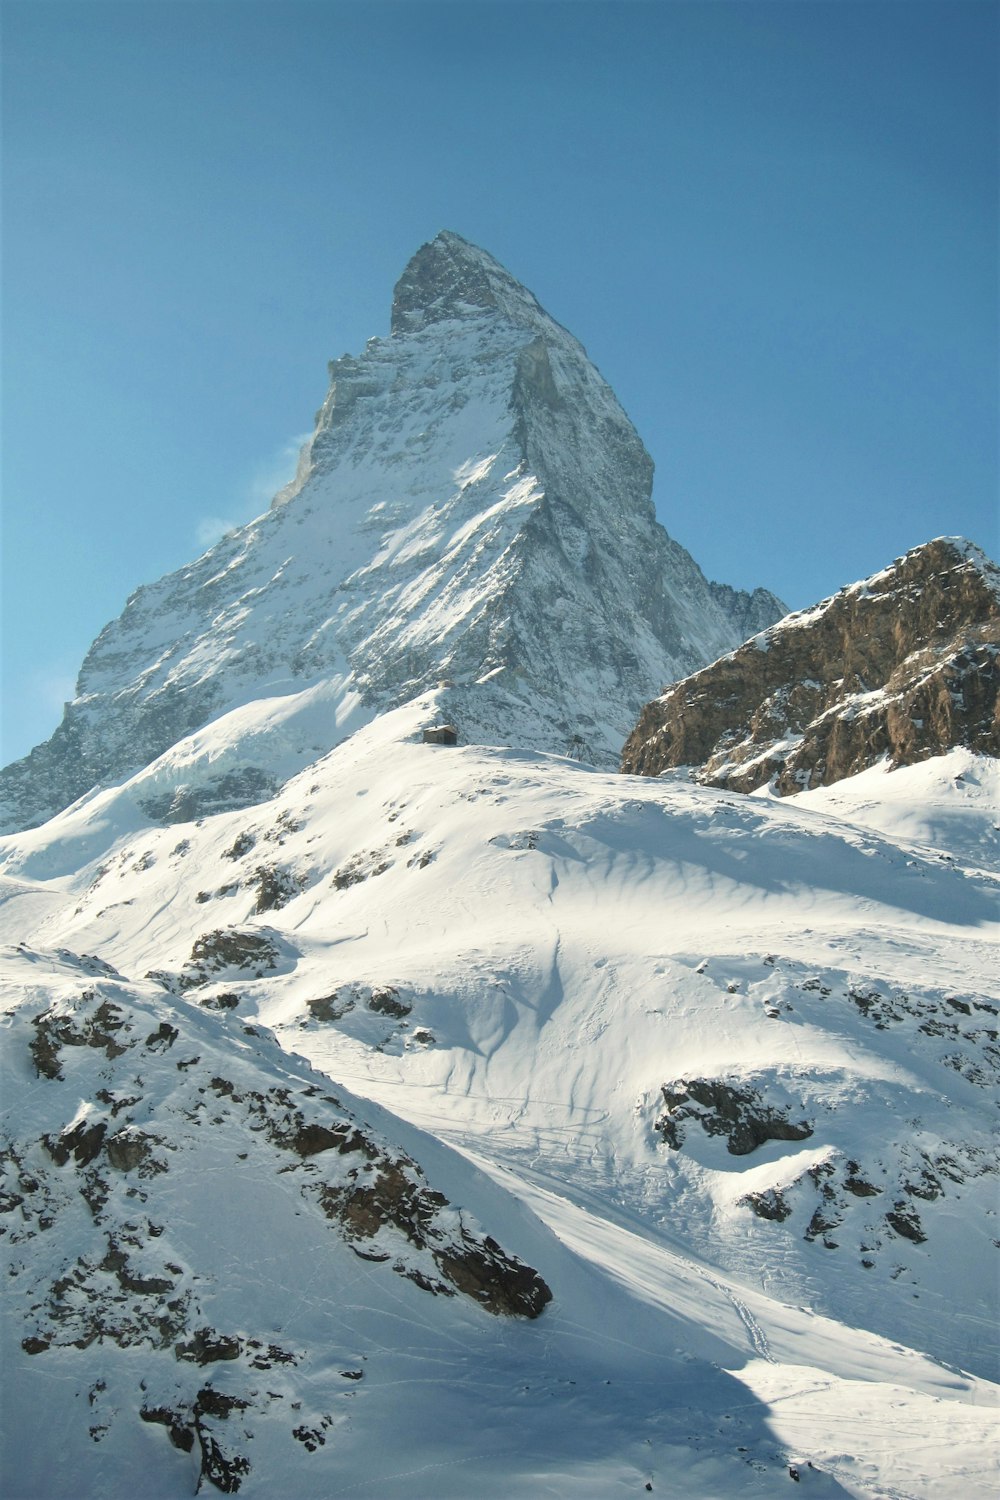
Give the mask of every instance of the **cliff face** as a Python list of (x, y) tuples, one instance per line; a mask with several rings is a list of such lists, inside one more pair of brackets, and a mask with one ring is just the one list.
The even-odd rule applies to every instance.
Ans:
[[(225, 766), (188, 769), (215, 807), (255, 800), (377, 713), (406, 701), (447, 675), (460, 690), (463, 738), (561, 751), (576, 737), (599, 763), (611, 765), (651, 686), (694, 670), (781, 614), (780, 602), (761, 589), (750, 595), (712, 584), (656, 521), (651, 498), (652, 464), (633, 426), (580, 344), (491, 255), (446, 232), (416, 253), (396, 287), (390, 335), (330, 364), (330, 386), (296, 476), (266, 514), (230, 534), (189, 566), (137, 591), (86, 654), (74, 700), (53, 737), (3, 774), (0, 828), (38, 824), (94, 786), (131, 775), (203, 726), (235, 711)], [(266, 700), (277, 705), (262, 718), (250, 709)]]
[(679, 682), (645, 707), (623, 750), (622, 771), (653, 776), (673, 767), (690, 766), (697, 781), (748, 792), (771, 781), (781, 795), (835, 782), (888, 757), (894, 765), (911, 764), (959, 745), (990, 755), (1000, 755), (1000, 570), (979, 549), (958, 538), (940, 538), (915, 549), (878, 574), (844, 590), (810, 610), (792, 614), (701, 671)]

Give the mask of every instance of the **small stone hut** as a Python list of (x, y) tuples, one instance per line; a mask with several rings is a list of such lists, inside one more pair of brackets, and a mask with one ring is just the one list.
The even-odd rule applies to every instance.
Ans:
[(456, 727), (447, 723), (424, 729), (422, 737), (423, 743), (427, 744), (453, 746), (458, 743), (458, 733)]

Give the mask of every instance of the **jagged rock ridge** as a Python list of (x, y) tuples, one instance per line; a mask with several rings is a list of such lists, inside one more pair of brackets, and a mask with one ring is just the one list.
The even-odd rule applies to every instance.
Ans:
[(939, 538), (911, 551), (883, 571), (836, 594), (810, 610), (792, 614), (705, 669), (677, 683), (645, 708), (623, 751), (622, 770), (652, 776), (674, 767), (690, 766), (697, 781), (747, 792), (770, 782), (781, 795), (830, 784), (888, 758), (893, 765), (909, 765), (959, 745), (992, 756), (1000, 755), (1000, 570), (978, 548), (959, 538)]
[[(0, 827), (37, 825), (94, 786), (126, 778), (205, 725), (228, 713), (226, 757), (199, 766), (197, 747), (187, 754), (183, 775), (161, 776), (152, 816), (179, 794), (185, 812), (252, 803), (369, 718), (448, 677), (456, 682), (463, 737), (561, 751), (574, 739), (597, 761), (610, 764), (652, 686), (690, 672), (780, 616), (783, 607), (763, 589), (749, 595), (707, 582), (692, 558), (657, 524), (651, 499), (652, 463), (628, 418), (578, 342), (492, 257), (448, 232), (416, 253), (396, 287), (391, 336), (330, 364), (330, 387), (294, 480), (266, 514), (228, 535), (190, 566), (138, 590), (87, 653), (73, 700), (53, 737), (3, 773)], [(246, 706), (273, 699), (265, 717)]]

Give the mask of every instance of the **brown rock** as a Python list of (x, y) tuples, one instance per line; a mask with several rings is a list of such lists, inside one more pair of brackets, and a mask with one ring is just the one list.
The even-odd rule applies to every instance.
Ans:
[(960, 539), (942, 537), (908, 553), (879, 574), (845, 589), (812, 609), (790, 615), (707, 668), (679, 682), (646, 706), (622, 753), (623, 772), (653, 776), (673, 767), (691, 766), (696, 781), (748, 792), (770, 781), (782, 796), (851, 776), (887, 756), (894, 766), (912, 764), (961, 744), (984, 754), (1000, 755), (1000, 570), (981, 551)]

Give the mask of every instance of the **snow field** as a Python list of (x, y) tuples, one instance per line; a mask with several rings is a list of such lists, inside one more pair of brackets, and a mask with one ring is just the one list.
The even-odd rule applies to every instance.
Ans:
[[(181, 1017), (221, 1059), (238, 1043), (301, 1081), (317, 1076), (423, 1167), (429, 1181), (546, 1277), (556, 1299), (535, 1324), (502, 1322), (358, 1259), (266, 1163), (240, 1166), (234, 1125), (188, 1149), (184, 1174), (157, 1176), (176, 1262), (196, 1278), (212, 1325), (290, 1339), (303, 1358), (264, 1380), (282, 1394), (245, 1412), (248, 1495), (294, 1479), (296, 1494), (604, 1496), (680, 1487), (687, 1496), (773, 1494), (792, 1463), (814, 1493), (905, 1497), (990, 1494), (996, 1445), (992, 1351), (996, 1222), (990, 1036), (996, 1030), (997, 877), (962, 857), (991, 816), (988, 763), (921, 766), (936, 830), (958, 830), (955, 852), (920, 845), (893, 822), (892, 799), (841, 783), (839, 808), (734, 797), (673, 779), (640, 783), (539, 753), (420, 744), (420, 728), (448, 715), (448, 688), (374, 721), (259, 807), (162, 828), (143, 820), (130, 784), (85, 800), (39, 831), (4, 840), (3, 935), (44, 956), (20, 955), (14, 1017), (39, 1013), (64, 986), (46, 953), (100, 954), (157, 1015)], [(82, 1471), (94, 1495), (124, 1493), (137, 1463), (151, 1469), (150, 1494), (185, 1494), (193, 1461), (134, 1415), (137, 1377), (176, 1390), (176, 1363), (110, 1349), (93, 1409), (111, 1416), (99, 1443), (75, 1415), (97, 1381), (94, 1349), (23, 1354), (18, 1324), (8, 1431), (37, 1432), (37, 1410), (71, 1433), (55, 1470), (43, 1444), (16, 1448), (24, 1495), (70, 1495)], [(663, 1088), (691, 1079), (723, 1080), (812, 1134), (734, 1155), (698, 1107), (678, 1121), (679, 1148), (662, 1136)], [(199, 969), (191, 954), (198, 936), (233, 930), (266, 938), (274, 967)], [(25, 1054), (10, 1088), (25, 1135), (50, 1131), (51, 1084), (34, 1076)], [(290, 1438), (281, 1399), (330, 1424), (315, 1452)], [(789, 1214), (769, 1221), (746, 1206), (747, 1194), (780, 1194)], [(921, 1241), (887, 1226), (897, 1200), (917, 1216)], [(322, 1350), (365, 1364), (365, 1380), (345, 1383)], [(62, 1238), (36, 1275), (58, 1277)]]

